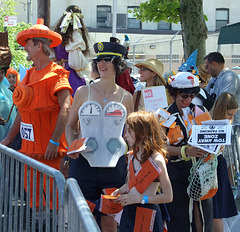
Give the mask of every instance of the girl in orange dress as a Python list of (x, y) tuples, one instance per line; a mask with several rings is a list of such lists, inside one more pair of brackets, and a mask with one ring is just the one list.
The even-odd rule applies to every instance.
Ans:
[[(172, 202), (172, 190), (166, 167), (166, 153), (159, 123), (153, 114), (149, 112), (143, 112), (139, 111), (129, 115), (126, 121), (126, 132), (125, 136), (129, 146), (134, 150), (129, 154), (128, 171), (128, 181), (120, 188), (114, 191), (112, 195), (117, 196), (116, 202), (120, 203), (124, 206), (120, 224), (120, 231), (122, 232), (126, 231), (131, 232), (136, 231), (140, 231), (140, 228), (145, 228), (141, 231), (151, 231), (158, 232), (163, 231), (163, 221), (161, 211), (158, 204)], [(156, 194), (156, 193), (160, 183), (161, 189), (161, 194)], [(153, 227), (153, 231), (149, 229)]]

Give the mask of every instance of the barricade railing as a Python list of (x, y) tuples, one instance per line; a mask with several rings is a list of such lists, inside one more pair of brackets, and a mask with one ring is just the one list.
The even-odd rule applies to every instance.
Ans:
[(240, 197), (240, 172), (239, 174), (240, 168), (240, 140), (239, 142), (240, 136), (240, 125), (234, 125), (232, 128), (232, 144), (229, 150), (228, 151), (229, 163), (229, 167), (231, 171), (231, 173), (230, 177), (233, 181), (233, 188), (234, 196), (235, 198)]
[[(59, 171), (7, 147), (0, 144), (0, 211), (1, 215), (0, 220), (0, 232), (23, 231), (29, 232), (32, 231), (40, 231), (62, 232), (66, 231), (66, 223), (70, 222), (67, 231), (100, 231), (82, 194), (80, 189), (75, 186), (77, 185), (72, 179), (66, 183), (63, 174)], [(78, 228), (84, 228), (81, 230), (72, 230), (71, 226)], [(71, 215), (72, 209), (75, 209), (76, 215)], [(78, 220), (78, 226), (70, 220)], [(86, 219), (88, 224), (84, 223)], [(67, 215), (70, 213), (71, 217)]]
[(92, 214), (84, 197), (76, 180), (72, 178), (68, 178), (66, 182), (65, 195), (65, 210), (67, 206), (69, 208), (68, 213), (65, 217), (65, 223), (67, 223), (68, 227), (68, 232), (73, 232), (80, 231), (85, 232), (89, 231), (94, 232), (100, 232), (100, 230)]

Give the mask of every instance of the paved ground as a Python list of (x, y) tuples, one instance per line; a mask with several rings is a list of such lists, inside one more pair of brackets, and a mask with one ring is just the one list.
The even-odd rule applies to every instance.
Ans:
[(239, 212), (239, 214), (237, 216), (226, 219), (223, 219), (224, 225), (224, 232), (239, 232), (240, 230), (240, 198), (236, 199), (236, 202), (237, 208)]

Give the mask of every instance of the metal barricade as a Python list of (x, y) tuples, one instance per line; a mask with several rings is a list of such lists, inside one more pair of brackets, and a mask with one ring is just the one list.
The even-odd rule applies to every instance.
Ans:
[(85, 232), (89, 231), (94, 232), (100, 232), (100, 230), (92, 214), (84, 197), (76, 180), (72, 178), (70, 178), (66, 181), (65, 202), (65, 210), (67, 206), (69, 208), (68, 213), (65, 217), (65, 223), (67, 223), (68, 227), (68, 232), (72, 232), (81, 231)]
[[(100, 231), (82, 194), (76, 182), (70, 180), (66, 183), (63, 174), (59, 171), (7, 147), (0, 144), (0, 211), (1, 215), (0, 220), (0, 232), (42, 231), (56, 232), (73, 231)], [(67, 228), (65, 228), (65, 222), (69, 223)], [(75, 212), (74, 216), (71, 212)]]
[(232, 128), (232, 147), (231, 145), (232, 150), (229, 151), (229, 167), (231, 171), (231, 173), (230, 177), (233, 181), (233, 191), (235, 199), (240, 197), (240, 172), (239, 174), (240, 168), (239, 166), (240, 162), (240, 143), (239, 139), (240, 135), (240, 125), (234, 125)]

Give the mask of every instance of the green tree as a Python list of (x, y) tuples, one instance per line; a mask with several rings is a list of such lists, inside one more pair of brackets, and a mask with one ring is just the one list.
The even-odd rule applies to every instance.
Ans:
[(136, 8), (134, 11), (135, 16), (143, 22), (145, 21), (158, 22), (163, 20), (167, 22), (174, 23), (181, 22), (183, 45), (185, 60), (189, 57), (194, 50), (198, 49), (198, 57), (197, 64), (203, 63), (203, 59), (206, 53), (206, 46), (207, 32), (208, 32), (205, 20), (207, 20), (206, 16), (203, 13), (203, 0), (150, 0), (143, 3), (141, 3), (139, 8)]
[[(10, 66), (18, 70), (19, 64), (20, 62), (24, 67), (28, 67), (32, 64), (26, 60), (26, 53), (21, 46), (17, 43), (16, 38), (16, 37), (19, 32), (29, 28), (32, 24), (27, 24), (23, 22), (19, 22), (16, 27), (9, 27), (7, 28), (9, 45), (12, 55), (12, 61)], [(15, 6), (19, 3), (14, 0), (1, 0), (0, 5), (0, 31), (2, 32), (5, 30), (4, 25), (4, 16), (13, 16), (18, 14), (15, 11)]]

